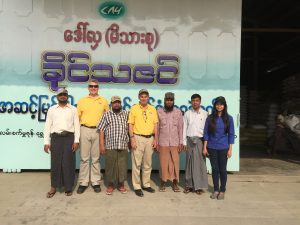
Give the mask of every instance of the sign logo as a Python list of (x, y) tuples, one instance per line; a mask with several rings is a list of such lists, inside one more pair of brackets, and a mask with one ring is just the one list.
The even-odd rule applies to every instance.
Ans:
[(106, 1), (99, 6), (98, 10), (101, 16), (105, 17), (103, 18), (113, 19), (117, 19), (121, 17), (125, 14), (125, 6), (122, 2), (112, 1)]

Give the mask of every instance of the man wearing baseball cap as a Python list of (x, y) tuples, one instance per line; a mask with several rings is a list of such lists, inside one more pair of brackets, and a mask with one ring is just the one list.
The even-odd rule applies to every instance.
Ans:
[[(132, 181), (135, 193), (138, 197), (143, 197), (142, 189), (150, 193), (154, 193), (155, 191), (150, 185), (150, 179), (152, 167), (152, 158), (153, 150), (157, 145), (157, 127), (158, 119), (156, 109), (152, 105), (148, 104), (149, 96), (149, 92), (145, 89), (141, 89), (138, 96), (139, 98), (139, 104), (133, 105), (130, 111), (128, 122), (129, 124), (129, 131), (132, 149), (131, 153), (132, 159)], [(142, 166), (142, 185), (141, 183), (140, 172)]]
[(56, 194), (56, 189), (64, 187), (66, 197), (67, 196), (71, 196), (75, 179), (75, 152), (77, 149), (79, 144), (80, 128), (78, 113), (76, 108), (68, 103), (68, 92), (65, 88), (60, 88), (57, 93), (58, 104), (54, 105), (48, 109), (44, 132), (44, 151), (47, 153), (51, 152), (51, 187), (46, 196), (47, 198), (51, 198)]
[(113, 96), (111, 99), (111, 110), (104, 113), (97, 127), (97, 130), (100, 134), (100, 154), (106, 156), (106, 163), (105, 170), (106, 178), (108, 182), (108, 187), (106, 191), (106, 195), (112, 195), (114, 188), (114, 183), (117, 183), (117, 189), (123, 194), (127, 192), (123, 182), (127, 180), (128, 160), (128, 144), (129, 140), (128, 131), (128, 111), (122, 111), (121, 98), (118, 96)]

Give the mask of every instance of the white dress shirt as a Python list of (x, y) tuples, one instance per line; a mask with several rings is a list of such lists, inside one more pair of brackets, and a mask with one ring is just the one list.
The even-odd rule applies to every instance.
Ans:
[(199, 137), (203, 137), (204, 131), (205, 122), (208, 115), (208, 112), (200, 108), (198, 112), (193, 109), (187, 111), (184, 115), (184, 119), (183, 136), (183, 145), (186, 145), (187, 143), (187, 137), (195, 137), (193, 136)]
[(67, 106), (62, 107), (57, 104), (53, 106), (48, 109), (45, 127), (44, 132), (44, 143), (45, 145), (49, 145), (51, 140), (50, 135), (52, 133), (60, 133), (64, 131), (73, 132), (74, 134), (74, 143), (79, 143), (80, 131), (80, 126), (78, 114), (76, 107), (73, 106), (69, 104), (65, 105)]

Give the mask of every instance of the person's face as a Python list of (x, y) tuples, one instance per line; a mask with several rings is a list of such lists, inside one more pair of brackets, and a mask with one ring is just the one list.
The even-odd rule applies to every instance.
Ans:
[(94, 82), (90, 82), (88, 86), (89, 94), (93, 96), (98, 95), (99, 87), (99, 85), (98, 84)]
[(174, 104), (174, 100), (172, 99), (165, 99), (164, 103), (165, 103), (166, 108), (172, 108)]
[(68, 100), (68, 94), (66, 93), (62, 93), (58, 95), (57, 94), (57, 99), (59, 103), (64, 104), (66, 104)]
[(200, 107), (201, 102), (200, 98), (195, 98), (191, 100), (191, 103), (194, 110), (198, 110)]
[(118, 111), (121, 110), (121, 102), (120, 101), (116, 101), (112, 103), (111, 102), (112, 110)]
[(224, 104), (217, 102), (216, 104), (216, 108), (217, 112), (222, 112), (224, 109)]
[(148, 99), (149, 101), (149, 96), (147, 94), (143, 93), (139, 95), (139, 100), (141, 105), (143, 106), (147, 105)]

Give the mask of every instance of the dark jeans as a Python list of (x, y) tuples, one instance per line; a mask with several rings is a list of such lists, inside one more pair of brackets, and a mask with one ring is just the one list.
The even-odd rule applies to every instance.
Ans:
[[(212, 174), (214, 189), (215, 192), (224, 192), (226, 191), (227, 173), (227, 155), (228, 149), (223, 150), (219, 150), (213, 149), (208, 148), (209, 157), (212, 169)], [(219, 186), (219, 179), (221, 183), (221, 186)]]

